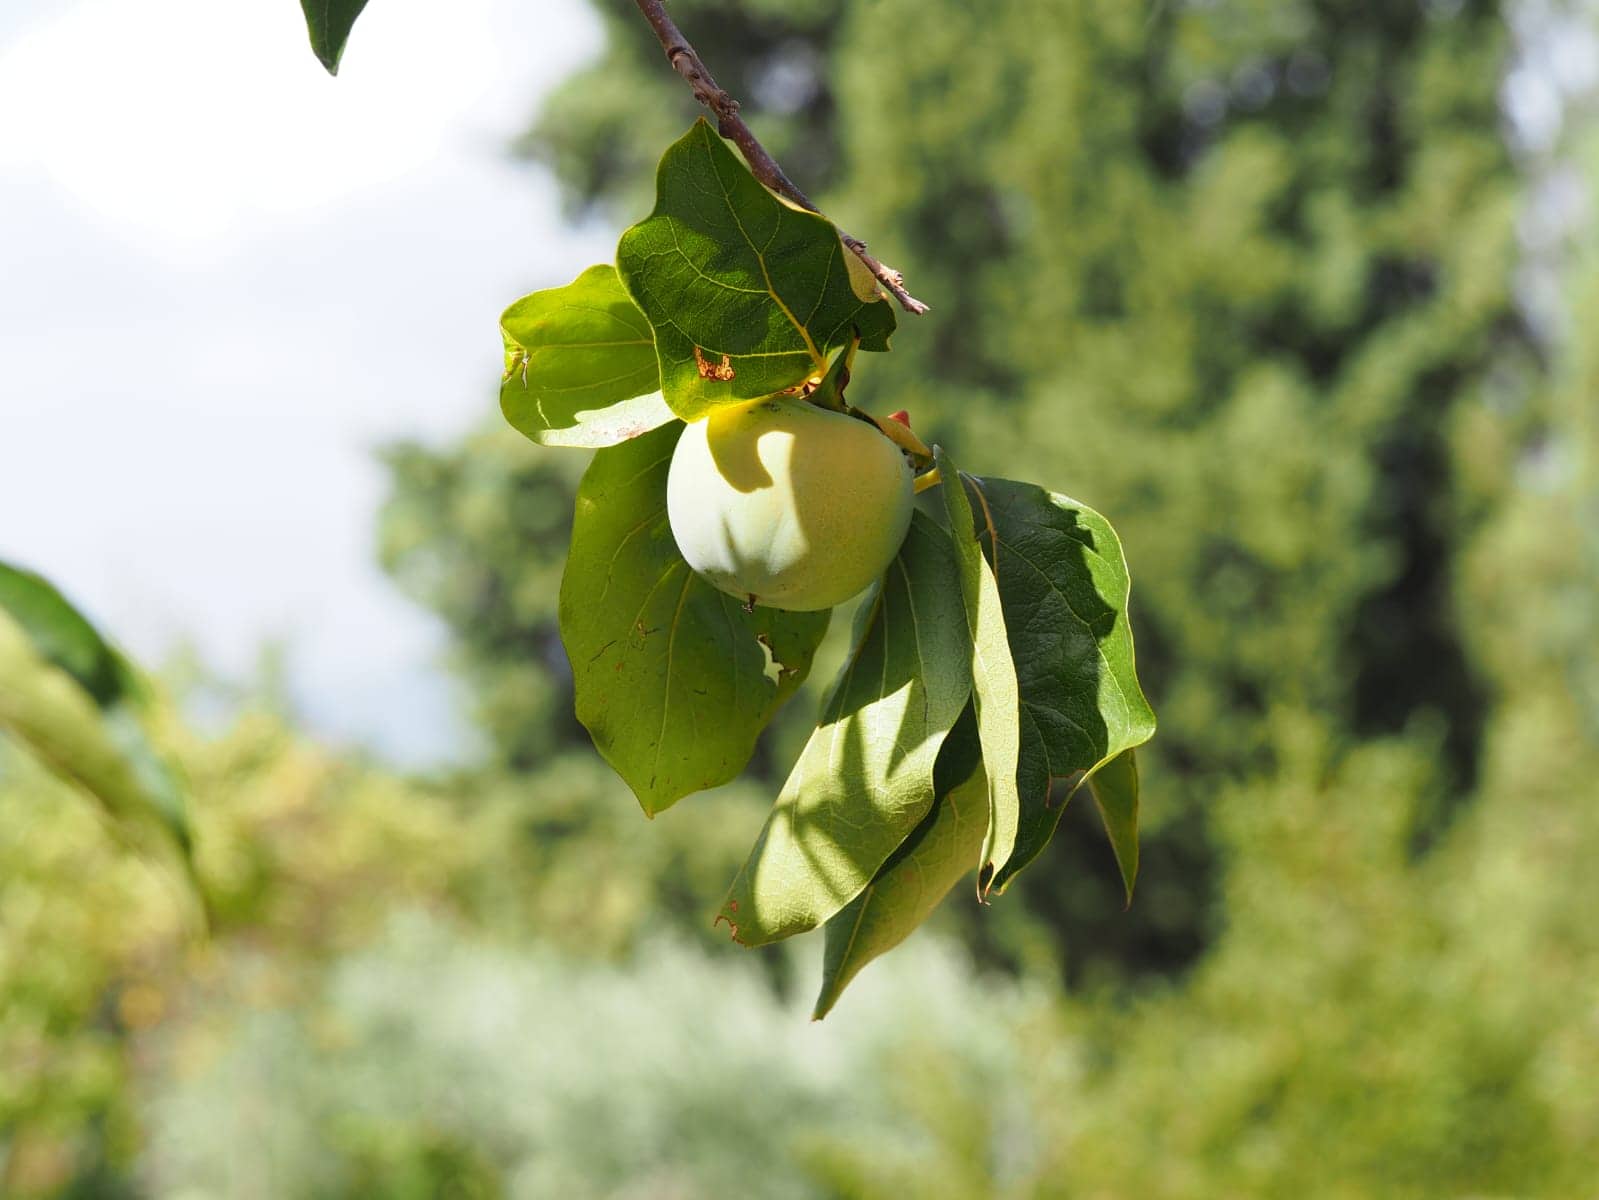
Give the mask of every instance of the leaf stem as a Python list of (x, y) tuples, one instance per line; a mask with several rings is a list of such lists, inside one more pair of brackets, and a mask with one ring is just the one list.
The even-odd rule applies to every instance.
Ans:
[(813, 403), (846, 414), (850, 409), (844, 398), (844, 392), (849, 380), (854, 357), (861, 340), (856, 335), (835, 359), (820, 382), (807, 398)]
[[(696, 99), (716, 114), (719, 134), (737, 144), (754, 175), (768, 188), (809, 212), (821, 212), (799, 187), (792, 182), (739, 114), (739, 102), (721, 88), (665, 9), (664, 0), (634, 0), (639, 10), (653, 29), (671, 65), (690, 87)], [(905, 287), (903, 275), (868, 252), (864, 242), (840, 230), (841, 242), (867, 267), (882, 286), (894, 296), (906, 311), (919, 316), (929, 312), (929, 305), (915, 298)]]

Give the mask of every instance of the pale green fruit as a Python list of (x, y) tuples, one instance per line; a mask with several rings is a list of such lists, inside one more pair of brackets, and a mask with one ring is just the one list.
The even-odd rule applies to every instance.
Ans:
[(913, 471), (902, 452), (870, 423), (803, 401), (772, 398), (714, 410), (706, 419), (685, 426), (668, 472), (668, 517), (679, 549), (693, 569), (723, 592), (769, 607), (797, 611), (825, 610), (853, 597), (884, 572), (906, 538), (913, 506)]

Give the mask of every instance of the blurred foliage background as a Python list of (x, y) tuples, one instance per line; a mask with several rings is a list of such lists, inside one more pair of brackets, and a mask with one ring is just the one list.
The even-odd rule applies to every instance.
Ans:
[[(0, 745), (0, 1188), (5, 1197), (1218, 1197), (1592, 1196), (1599, 1125), (1599, 669), (1599, 215), (1553, 223), (1542, 200), (1553, 185), (1599, 191), (1594, 88), (1569, 95), (1558, 137), (1529, 138), (1506, 110), (1507, 79), (1542, 68), (1538, 40), (1588, 9), (1468, 0), (1217, 0), (1133, 5), (1102, 0), (676, 0), (673, 13), (793, 176), (909, 277), (934, 314), (902, 324), (893, 358), (863, 363), (850, 398), (880, 412), (902, 408), (975, 471), (1040, 480), (1109, 514), (1128, 546), (1142, 674), (1163, 724), (1144, 761), (1146, 851), (1136, 903), (1124, 914), (1112, 859), (1089, 812), (1070, 812), (1045, 862), (983, 912), (958, 889), (933, 928), (866, 973), (824, 1025), (804, 1021), (817, 945), (756, 956), (729, 946), (707, 921), (809, 724), (817, 682), (770, 731), (746, 780), (645, 823), (574, 724), (554, 602), (580, 457), (530, 446), (492, 420), (463, 445), (391, 447), (392, 496), (376, 539), (395, 583), (447, 622), (487, 749), (478, 767), (418, 778), (313, 745), (267, 705), (204, 737), (188, 725), (176, 681), (163, 735), (195, 783), (200, 868), (216, 918), (210, 939), (189, 938), (169, 879), (120, 850), (85, 804), (18, 752)], [(547, 101), (517, 149), (555, 169), (576, 218), (621, 225), (647, 210), (654, 158), (696, 113), (627, 0), (600, 0), (609, 48)]]

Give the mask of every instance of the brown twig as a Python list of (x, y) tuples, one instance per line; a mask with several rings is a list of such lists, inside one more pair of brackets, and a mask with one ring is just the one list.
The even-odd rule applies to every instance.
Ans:
[[(690, 87), (696, 99), (716, 115), (720, 135), (737, 144), (754, 175), (768, 188), (810, 212), (820, 211), (797, 185), (793, 183), (740, 116), (739, 103), (716, 83), (697, 53), (665, 10), (664, 0), (635, 0), (638, 9), (654, 30), (671, 65)], [(930, 307), (910, 294), (905, 286), (902, 274), (869, 253), (864, 242), (840, 231), (841, 239), (906, 311), (919, 316), (928, 312)]]

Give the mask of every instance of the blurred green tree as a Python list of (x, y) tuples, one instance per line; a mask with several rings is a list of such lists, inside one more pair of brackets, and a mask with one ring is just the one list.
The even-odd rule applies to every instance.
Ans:
[[(760, 135), (831, 212), (906, 271), (935, 313), (902, 326), (894, 358), (860, 371), (851, 398), (881, 412), (906, 407), (923, 433), (948, 441), (972, 470), (1043, 479), (1112, 515), (1125, 537), (1136, 581), (1135, 628), (1163, 731), (1148, 757), (1144, 886), (1130, 915), (1121, 914), (1112, 861), (1084, 805), (1069, 814), (1050, 869), (1026, 878), (972, 930), (1001, 959), (1064, 962), (1076, 974), (1170, 971), (1192, 961), (1214, 928), (1215, 850), (1206, 807), (1221, 785), (1269, 774), (1281, 756), (1266, 714), (1282, 706), (1314, 712), (1338, 742), (1407, 732), (1441, 755), (1440, 781), (1411, 834), (1420, 844), (1475, 781), (1487, 696), (1458, 615), (1457, 568), (1497, 483), (1463, 476), (1450, 438), (1465, 413), (1516, 382), (1526, 338), (1510, 296), (1516, 179), (1499, 133), (1496, 91), (1507, 37), (1497, 4), (1226, 3), (1190, 6), (1039, 0), (978, 7), (947, 0), (816, 0), (812, 3), (680, 0), (673, 13), (724, 84), (746, 100)], [(451, 518), (417, 524), (388, 561), (455, 626), (506, 761), (531, 765), (540, 739), (571, 730), (553, 699), (524, 720), (495, 698), (558, 688), (545, 608), (537, 652), (519, 651), (533, 626), (506, 604), (468, 613), (448, 597), (554, 597), (539, 547), (564, 506), (551, 492), (548, 509), (502, 505), (465, 538)], [(628, 0), (595, 0), (609, 30), (606, 53), (549, 99), (522, 148), (557, 171), (573, 206), (631, 218), (647, 206), (653, 156), (696, 112)], [(526, 456), (513, 485), (503, 456), (481, 457), (404, 449), (392, 512), (450, 511), (488, 488), (532, 489), (564, 476), (553, 455)], [(454, 562), (458, 582), (418, 588), (405, 560)]]

